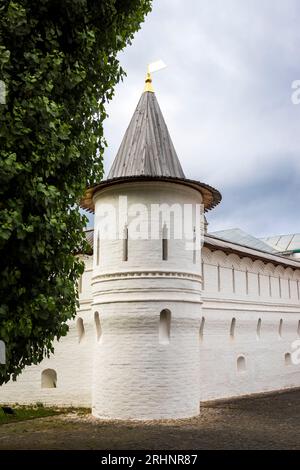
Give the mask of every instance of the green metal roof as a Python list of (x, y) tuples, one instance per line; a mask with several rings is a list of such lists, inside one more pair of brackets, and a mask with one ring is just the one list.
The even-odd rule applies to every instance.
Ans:
[(262, 241), (270, 245), (271, 247), (280, 252), (299, 252), (300, 248), (300, 233), (295, 233), (297, 234), (280, 235), (269, 237), (263, 238)]
[(255, 237), (242, 230), (237, 228), (213, 232), (210, 234), (219, 238), (251, 248), (267, 252), (268, 253), (276, 253), (276, 250), (271, 246), (258, 238)]

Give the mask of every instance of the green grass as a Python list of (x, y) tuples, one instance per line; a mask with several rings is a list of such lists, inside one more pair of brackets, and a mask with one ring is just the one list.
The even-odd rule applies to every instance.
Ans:
[(8, 424), (6, 423), (21, 421), (50, 416), (61, 414), (67, 411), (62, 409), (44, 408), (43, 406), (39, 405), (29, 407), (21, 406), (11, 406), (15, 413), (12, 415), (8, 415), (4, 413), (0, 404), (0, 424)]

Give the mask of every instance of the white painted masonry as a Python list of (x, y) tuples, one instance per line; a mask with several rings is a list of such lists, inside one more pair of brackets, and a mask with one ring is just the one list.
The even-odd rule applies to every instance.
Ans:
[[(196, 294), (198, 281), (181, 279), (182, 264), (175, 279), (161, 273), (157, 282), (155, 273), (150, 277), (145, 270), (138, 276), (130, 276), (128, 268), (118, 280), (112, 294), (108, 292), (115, 281), (101, 279), (98, 269), (93, 277), (93, 256), (84, 256), (86, 268), (83, 278), (78, 317), (83, 319), (85, 334), (80, 344), (75, 320), (70, 323), (70, 332), (55, 347), (55, 355), (36, 366), (28, 367), (16, 382), (11, 382), (0, 388), (0, 403), (28, 403), (42, 402), (49, 405), (95, 406), (94, 413), (100, 416), (142, 418), (147, 418), (147, 403), (151, 402), (151, 417), (159, 417), (161, 408), (165, 403), (165, 389), (169, 394), (170, 404), (162, 413), (170, 415), (175, 409), (177, 417), (194, 413), (193, 403), (213, 399), (232, 397), (255, 393), (300, 387), (300, 365), (285, 365), (285, 354), (291, 353), (291, 344), (300, 337), (300, 270), (289, 266), (291, 260), (286, 258), (286, 269), (260, 260), (253, 261), (242, 255), (242, 247), (239, 255), (211, 249), (204, 246), (202, 253), (204, 270), (203, 283), (203, 303), (201, 312), (200, 294)], [(159, 314), (165, 308), (170, 308), (172, 315), (169, 345), (159, 345)], [(99, 283), (105, 284), (103, 298), (115, 295), (119, 285), (126, 289), (119, 304), (107, 301), (100, 305), (101, 295), (92, 307), (92, 283), (95, 290)], [(41, 373), (49, 367), (57, 372), (57, 388), (41, 389)], [(195, 313), (193, 303), (180, 300), (184, 296), (187, 283), (192, 286), (193, 296), (197, 296)], [(141, 295), (140, 290), (153, 293), (153, 298), (135, 303), (134, 297)], [(101, 323), (102, 336), (97, 342), (97, 328), (94, 315), (98, 310)], [(246, 370), (238, 372), (237, 361), (240, 356), (245, 357)], [(233, 317), (236, 321), (234, 337), (229, 336)], [(249, 293), (246, 292), (246, 268), (249, 276)], [(114, 370), (109, 371), (109, 365), (115, 356)], [(168, 288), (175, 280), (176, 288), (170, 293)], [(220, 266), (220, 291), (218, 287), (218, 266)], [(177, 391), (178, 395), (170, 393), (168, 387)], [(260, 336), (256, 331), (261, 319)], [(104, 377), (114, 380), (112, 384), (106, 382)], [(187, 380), (186, 375), (194, 378), (194, 382)], [(279, 277), (282, 285), (280, 299)], [(110, 408), (103, 408), (108, 401)], [(235, 293), (233, 289), (233, 279), (235, 279)], [(162, 295), (156, 299), (159, 289)], [(279, 330), (282, 319), (281, 336)], [(119, 410), (120, 402), (124, 408)]]
[[(234, 254), (227, 255), (220, 250), (212, 251), (205, 247), (202, 251), (204, 271), (203, 312), (206, 322), (200, 349), (200, 368), (205, 380), (201, 380), (200, 395), (202, 400), (206, 400), (231, 397), (254, 393), (272, 391), (300, 386), (300, 367), (292, 364), (288, 367), (285, 363), (285, 353), (292, 353), (291, 344), (299, 337), (300, 305), (300, 269), (293, 269), (257, 260), (253, 261), (247, 257), (241, 257)], [(246, 370), (240, 374), (237, 367), (237, 361), (240, 356), (244, 356), (246, 360)], [(236, 321), (234, 338), (230, 338), (230, 327), (233, 317)], [(218, 286), (218, 268), (220, 272), (220, 283)]]
[[(186, 238), (166, 240), (165, 231), (172, 231), (169, 226), (161, 230), (157, 239), (132, 239), (126, 213), (122, 230), (128, 238), (106, 239), (99, 234), (99, 227), (103, 227), (101, 212), (104, 204), (117, 210), (120, 196), (126, 196), (129, 204), (141, 204), (138, 225), (145, 231), (144, 222), (152, 204), (204, 204), (208, 209), (220, 202), (219, 193), (209, 186), (186, 180), (152, 89), (149, 85), (140, 101), (114, 163), (111, 179), (87, 194), (84, 206), (95, 210), (95, 223), (93, 255), (83, 256), (85, 271), (79, 283), (80, 308), (75, 319), (70, 322), (68, 335), (55, 344), (55, 354), (38, 365), (26, 368), (16, 382), (10, 382), (0, 388), (0, 402), (26, 404), (41, 402), (47, 405), (81, 406), (90, 407), (95, 417), (114, 419), (151, 419), (191, 417), (199, 413), (201, 401), (300, 387), (300, 366), (291, 361), (292, 345), (300, 336), (300, 254), (284, 257), (226, 241), (207, 234), (201, 250), (186, 250)], [(152, 224), (159, 221), (152, 215)]]
[[(199, 331), (201, 316), (201, 263), (199, 250), (197, 264), (193, 259), (193, 251), (187, 251), (185, 246), (186, 238), (168, 241), (168, 260), (162, 260), (162, 236), (156, 240), (131, 240), (129, 232), (128, 261), (122, 261), (123, 240), (100, 240), (100, 253), (95, 257), (92, 282), (93, 294), (93, 310), (98, 312), (100, 316), (102, 335), (95, 348), (93, 381), (92, 410), (94, 415), (98, 417), (124, 419), (128, 418), (143, 419), (176, 418), (196, 415), (199, 411)], [(97, 193), (95, 200), (95, 227), (102, 226), (99, 217), (99, 206), (103, 204), (111, 205), (118, 209), (119, 196), (127, 196), (129, 207), (137, 203), (143, 204), (140, 222), (143, 227), (142, 217), (148, 218), (152, 204), (202, 204), (201, 194), (196, 190), (179, 184), (154, 182), (132, 183), (109, 188)], [(160, 313), (167, 309), (170, 317), (170, 339), (168, 344), (160, 344), (159, 337)], [(94, 241), (98, 240), (97, 230)], [(152, 217), (150, 226), (155, 223)]]

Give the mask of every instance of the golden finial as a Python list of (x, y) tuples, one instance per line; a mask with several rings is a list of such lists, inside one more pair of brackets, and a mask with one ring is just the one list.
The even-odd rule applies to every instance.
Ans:
[(147, 73), (145, 83), (144, 92), (149, 92), (154, 93), (154, 90), (152, 84), (152, 80), (151, 73), (154, 72), (158, 71), (166, 67), (165, 63), (161, 60), (159, 60), (155, 62), (149, 64), (147, 68)]
[(148, 65), (147, 73), (146, 77), (145, 82), (144, 92), (149, 92), (154, 93), (154, 90), (152, 84), (152, 80), (151, 75), (149, 71), (149, 67)]

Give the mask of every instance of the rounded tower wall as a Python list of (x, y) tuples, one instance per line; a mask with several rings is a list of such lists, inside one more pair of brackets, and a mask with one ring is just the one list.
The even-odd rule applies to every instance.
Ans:
[[(199, 259), (194, 260), (192, 246), (187, 247), (187, 243), (192, 244), (192, 233), (194, 221), (187, 220), (185, 228), (182, 219), (183, 215), (186, 211), (186, 220), (189, 216), (188, 207), (194, 208), (202, 203), (201, 193), (192, 188), (175, 183), (146, 182), (142, 183), (129, 183), (110, 187), (98, 193), (95, 197), (95, 234), (94, 277), (99, 274), (133, 270), (142, 271), (146, 266), (148, 270), (179, 270), (194, 273), (199, 273)], [(159, 223), (163, 220), (161, 214), (166, 207), (166, 214), (171, 213), (170, 219), (167, 214), (165, 218), (170, 220), (166, 227), (168, 240), (167, 255), (167, 260), (162, 261), (162, 228)], [(126, 224), (128, 228), (128, 259), (123, 262), (124, 248), (121, 238), (125, 236)], [(114, 229), (110, 234), (105, 227), (116, 220), (116, 237)], [(190, 229), (189, 238), (184, 232)], [(163, 210), (158, 212), (158, 205)], [(102, 228), (103, 232), (98, 235)], [(98, 250), (99, 237), (100, 245)]]
[[(99, 308), (102, 334), (97, 346), (94, 359), (93, 414), (99, 418), (122, 419), (147, 419), (180, 418), (197, 415), (199, 411), (199, 349), (200, 305), (183, 302), (168, 302), (142, 301), (105, 304)], [(161, 313), (165, 310), (170, 311), (170, 335), (161, 330)]]
[[(164, 260), (162, 238), (166, 235), (160, 230), (158, 239), (131, 240), (130, 235), (130, 219), (122, 214), (124, 224), (128, 224), (128, 244), (124, 254), (124, 240), (98, 239), (97, 232), (95, 236), (94, 265), (92, 284), (94, 312), (98, 312), (101, 324), (101, 336), (95, 346), (93, 385), (93, 415), (100, 417), (122, 419), (154, 419), (187, 417), (199, 414), (199, 332), (201, 316), (201, 251), (192, 249), (193, 240), (183, 234), (181, 239), (172, 240), (172, 232), (167, 243), (167, 255)], [(101, 230), (103, 222), (103, 205), (115, 212), (119, 210), (119, 196), (126, 196), (129, 214), (132, 204), (140, 204), (139, 222), (145, 227), (157, 222), (157, 213), (151, 212), (151, 205), (160, 204), (185, 206), (201, 204), (201, 194), (192, 188), (181, 185), (147, 181), (147, 184), (133, 183), (108, 188), (95, 196), (95, 227)], [(99, 240), (100, 250), (97, 254), (97, 244)], [(147, 218), (148, 225), (142, 222)]]

